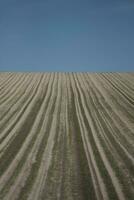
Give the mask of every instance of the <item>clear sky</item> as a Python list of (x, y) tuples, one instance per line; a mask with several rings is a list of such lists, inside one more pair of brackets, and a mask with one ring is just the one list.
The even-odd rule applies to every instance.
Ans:
[(0, 0), (0, 71), (134, 71), (134, 0)]

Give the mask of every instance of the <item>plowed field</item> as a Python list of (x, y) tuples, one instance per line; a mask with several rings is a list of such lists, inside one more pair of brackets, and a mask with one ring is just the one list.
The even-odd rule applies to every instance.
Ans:
[(134, 73), (50, 73), (3, 73), (0, 73), (0, 199), (3, 200), (134, 200)]

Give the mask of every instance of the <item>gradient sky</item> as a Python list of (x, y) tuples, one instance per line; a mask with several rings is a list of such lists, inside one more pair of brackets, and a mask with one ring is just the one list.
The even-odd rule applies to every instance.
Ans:
[(130, 71), (134, 70), (134, 0), (0, 0), (0, 71)]

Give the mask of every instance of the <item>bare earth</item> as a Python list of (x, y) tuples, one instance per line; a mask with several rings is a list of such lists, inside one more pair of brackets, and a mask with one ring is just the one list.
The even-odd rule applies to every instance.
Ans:
[(1, 72), (0, 75), (0, 200), (134, 200), (134, 73), (50, 73), (19, 73)]

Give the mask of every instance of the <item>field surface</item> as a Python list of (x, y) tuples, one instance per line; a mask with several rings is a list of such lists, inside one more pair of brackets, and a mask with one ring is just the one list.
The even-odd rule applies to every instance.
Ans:
[(0, 200), (134, 200), (134, 73), (3, 73), (0, 73)]

